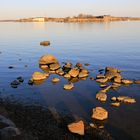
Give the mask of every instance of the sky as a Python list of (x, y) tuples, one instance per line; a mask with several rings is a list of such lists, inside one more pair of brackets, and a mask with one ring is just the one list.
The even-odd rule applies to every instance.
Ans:
[(59, 17), (74, 16), (80, 14), (78, 13), (97, 15), (102, 15), (109, 14), (115, 16), (127, 16), (140, 17), (140, 0), (0, 0), (0, 20), (5, 19), (16, 19), (30, 17), (55, 17)]

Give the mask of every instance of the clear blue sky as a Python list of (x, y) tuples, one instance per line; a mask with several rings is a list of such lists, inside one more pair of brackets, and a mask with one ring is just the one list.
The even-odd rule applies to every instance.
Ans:
[(110, 14), (116, 16), (135, 16), (140, 17), (140, 0), (0, 0), (0, 19), (22, 18), (27, 17), (45, 16), (60, 17), (71, 16), (76, 15), (80, 13), (91, 14), (95, 15)]

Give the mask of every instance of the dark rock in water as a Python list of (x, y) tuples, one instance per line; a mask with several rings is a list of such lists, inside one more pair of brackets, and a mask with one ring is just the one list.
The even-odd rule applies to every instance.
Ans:
[(19, 81), (15, 80), (11, 82), (11, 85), (19, 85), (21, 83)]
[(99, 72), (103, 72), (104, 70), (105, 69), (100, 69)]
[(19, 59), (20, 62), (22, 59)]
[(31, 80), (29, 80), (28, 83), (29, 85), (33, 85), (33, 81)]
[(42, 41), (41, 43), (40, 41), (40, 45), (45, 46), (49, 46), (50, 45), (50, 41)]
[(88, 63), (83, 64), (86, 66), (90, 66), (90, 64)]
[(17, 79), (20, 83), (24, 82), (24, 79), (21, 77), (17, 77)]
[(1, 52), (0, 52), (1, 55), (3, 53)]
[(7, 68), (12, 69), (14, 68), (14, 66), (10, 66)]
[(15, 85), (11, 85), (12, 88), (17, 88), (19, 86)]
[(28, 65), (24, 65), (24, 67), (28, 67)]

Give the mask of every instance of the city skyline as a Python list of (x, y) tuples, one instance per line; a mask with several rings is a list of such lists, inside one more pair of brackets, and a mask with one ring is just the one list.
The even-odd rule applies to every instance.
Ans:
[(54, 0), (49, 1), (43, 0), (38, 0), (40, 1), (34, 0), (29, 0), (31, 1), (23, 0), (25, 1), (11, 0), (5, 0), (0, 2), (0, 20), (7, 19), (16, 19), (30, 17), (59, 17), (74, 16), (79, 14), (80, 13), (96, 15), (107, 15), (109, 14), (115, 16), (125, 16), (140, 17), (140, 7), (139, 9), (140, 1), (138, 0), (122, 0), (124, 1), (119, 0), (114, 2), (115, 1), (109, 0), (87, 0), (89, 1), (81, 0), (73, 0), (69, 1), (59, 0), (60, 1)]

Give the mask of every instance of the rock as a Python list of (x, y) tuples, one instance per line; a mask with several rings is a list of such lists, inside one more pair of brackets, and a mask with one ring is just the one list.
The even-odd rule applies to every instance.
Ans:
[(33, 80), (29, 80), (28, 83), (29, 85), (33, 85)]
[(116, 98), (118, 99), (117, 100), (121, 102), (125, 101), (123, 100), (130, 97), (126, 96), (120, 96)]
[(113, 81), (116, 83), (121, 83), (121, 79), (122, 81), (121, 77), (115, 77)]
[(49, 54), (42, 56), (39, 61), (40, 66), (41, 65), (43, 65), (47, 64), (48, 65), (49, 64), (58, 63), (58, 60), (52, 55)]
[(70, 70), (72, 67), (72, 63), (67, 62), (66, 64), (65, 62), (65, 65), (63, 67), (64, 70)]
[(69, 90), (75, 87), (74, 86), (71, 82), (70, 84), (65, 84), (64, 87), (65, 90)]
[(101, 84), (100, 87), (102, 88), (106, 88), (108, 86), (105, 84)]
[(108, 113), (104, 108), (100, 107), (97, 107), (93, 109), (93, 111), (92, 118), (98, 120), (102, 121), (103, 120), (107, 119), (108, 117)]
[(101, 78), (103, 79), (99, 78), (101, 79), (96, 79), (96, 82), (101, 83), (105, 83), (109, 80), (106, 78)]
[(94, 78), (95, 77), (90, 77), (90, 81), (91, 79), (93, 82)]
[(86, 66), (90, 66), (90, 64), (88, 63), (83, 64)]
[(129, 104), (136, 103), (136, 100), (132, 98), (125, 98), (123, 102), (126, 103), (131, 103)]
[(83, 121), (79, 121), (79, 122), (72, 123), (68, 125), (68, 128), (70, 132), (75, 133), (80, 135), (84, 135), (84, 125)]
[(117, 73), (108, 71), (105, 73), (105, 77), (109, 80), (113, 79), (114, 78), (121, 78), (122, 80), (122, 75), (121, 77), (120, 73)]
[(121, 71), (119, 69), (111, 67), (106, 67), (105, 69), (106, 73), (107, 71), (115, 73), (120, 73)]
[(48, 65), (41, 65), (40, 68), (43, 69), (49, 69)]
[(10, 66), (7, 68), (12, 69), (14, 68), (14, 66)]
[(52, 81), (54, 83), (56, 83), (60, 81), (60, 79), (58, 78), (53, 78)]
[(100, 91), (100, 92), (105, 93), (109, 91), (112, 86), (109, 86), (105, 88), (101, 90)]
[(113, 88), (117, 88), (121, 86), (121, 84), (117, 83), (113, 83), (111, 87)]
[[(75, 83), (79, 81), (79, 79), (80, 78), (76, 77), (74, 78), (69, 79), (69, 80), (71, 83)], [(80, 79), (80, 80), (81, 80), (82, 79)]]
[(21, 77), (17, 77), (17, 80), (21, 83), (25, 82), (24, 81), (24, 79), (20, 76)]
[(20, 82), (16, 80), (15, 80), (11, 82), (11, 85), (16, 85), (16, 86), (20, 84)]
[(103, 75), (100, 74), (96, 76), (96, 79), (102, 79), (107, 78)]
[(79, 73), (79, 70), (75, 68), (74, 68), (70, 70), (69, 73), (72, 77), (77, 77)]
[(57, 72), (55, 70), (51, 70), (50, 69), (49, 74), (55, 74)]
[(92, 123), (88, 124), (91, 126), (89, 127), (96, 128), (98, 127), (94, 124)]
[(110, 104), (113, 106), (118, 107), (120, 106), (120, 102), (115, 102)]
[(96, 99), (101, 100), (99, 101), (105, 102), (107, 99), (107, 95), (104, 93), (100, 92), (96, 94)]
[(134, 80), (135, 85), (136, 84), (140, 84), (140, 80)]
[(49, 76), (47, 74), (39, 72), (34, 72), (32, 76), (33, 81), (39, 80), (43, 80), (47, 78)]
[(133, 84), (133, 81), (131, 80), (123, 79), (122, 82), (124, 84)]
[(71, 77), (71, 75), (70, 74), (66, 74), (65, 73), (64, 78), (70, 79)]
[(78, 63), (77, 62), (76, 67), (80, 68), (84, 66), (80, 63)]
[(41, 44), (39, 45), (45, 46), (49, 46), (50, 45), (50, 41), (44, 41), (39, 43)]
[(88, 77), (88, 73), (83, 71), (81, 71), (78, 76), (79, 78)]
[(57, 63), (49, 65), (51, 71), (52, 70), (56, 70), (60, 68), (60, 67), (59, 63)]
[(116, 101), (117, 99), (117, 97), (112, 97), (111, 99), (112, 101)]

